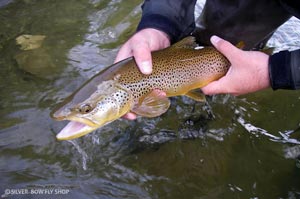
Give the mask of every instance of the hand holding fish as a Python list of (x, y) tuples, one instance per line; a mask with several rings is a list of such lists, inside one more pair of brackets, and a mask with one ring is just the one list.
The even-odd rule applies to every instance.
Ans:
[[(120, 49), (115, 60), (115, 63), (132, 56), (134, 56), (138, 67), (142, 73), (147, 75), (151, 74), (152, 70), (152, 60), (151, 51), (159, 50), (170, 46), (170, 42), (168, 36), (163, 32), (152, 28), (148, 28), (142, 30), (138, 32), (129, 39)], [(126, 119), (132, 120), (136, 119), (136, 114), (130, 112), (122, 117)], [(154, 91), (159, 93), (159, 90)], [(164, 94), (163, 92), (160, 94)]]
[[(229, 43), (217, 37), (212, 37), (212, 42), (216, 47), (195, 48), (197, 45), (194, 37), (187, 37), (167, 48), (157, 51), (152, 52), (150, 58), (152, 58), (153, 67), (151, 73), (147, 75), (141, 73), (137, 65), (137, 61), (131, 57), (116, 63), (101, 71), (86, 82), (71, 95), (64, 100), (56, 109), (51, 112), (52, 119), (60, 120), (71, 120), (60, 132), (56, 137), (60, 140), (65, 140), (77, 138), (93, 131), (127, 114), (126, 119), (134, 119), (136, 114), (145, 117), (156, 117), (161, 115), (167, 111), (170, 105), (170, 101), (168, 97), (184, 95), (200, 102), (205, 101), (205, 97), (194, 89), (206, 87), (212, 81), (211, 94), (222, 93), (231, 93), (236, 95), (255, 91), (269, 86), (268, 75), (268, 55), (258, 52), (249, 52), (240, 50)], [(150, 53), (154, 47), (160, 48), (164, 45), (151, 45), (146, 43), (149, 48), (145, 50)], [(204, 89), (204, 93), (208, 94), (209, 90)], [(215, 81), (221, 78), (224, 80), (219, 81)], [(228, 78), (222, 78), (225, 74)], [(228, 72), (231, 64), (231, 71)]]
[(169, 38), (166, 33), (163, 32), (155, 29), (149, 28), (140, 31), (135, 34), (121, 47), (115, 60), (115, 63), (132, 56), (136, 58), (135, 59), (139, 69), (142, 73), (147, 75), (151, 74), (152, 70), (152, 60), (151, 51), (154, 51), (162, 49), (167, 47), (171, 45), (170, 44)]
[(227, 93), (235, 95), (240, 95), (249, 93), (264, 89), (270, 87), (270, 81), (268, 68), (268, 64), (269, 56), (263, 52), (257, 51), (244, 51), (234, 46), (227, 41), (215, 36), (214, 35), (211, 39), (212, 44), (230, 61), (231, 65), (229, 70), (226, 75), (218, 80), (212, 82), (206, 86), (201, 89), (207, 95), (219, 94), (223, 93)]
[(169, 47), (151, 53), (153, 66), (152, 73), (148, 75), (142, 74), (137, 65), (135, 60), (131, 57), (116, 63), (99, 72), (87, 81), (79, 88), (62, 102), (51, 113), (52, 118), (59, 121), (66, 120), (71, 121), (57, 134), (57, 139), (62, 140), (74, 139), (89, 133), (131, 112), (144, 117), (156, 117), (161, 115), (169, 109), (170, 103), (169, 97), (184, 95), (196, 101), (205, 102), (205, 96), (196, 90), (222, 77), (227, 73), (231, 63), (218, 51), (212, 47), (207, 47), (196, 49), (195, 38), (190, 36), (185, 38)]
[[(236, 96), (253, 92), (270, 87), (270, 82), (268, 72), (268, 60), (269, 56), (264, 53), (255, 51), (244, 51), (234, 46), (228, 42), (217, 37), (212, 37), (212, 44), (222, 53), (228, 58), (232, 65), (227, 74), (222, 78), (209, 84), (201, 89), (207, 95), (226, 93), (232, 94)], [(140, 71), (145, 74), (151, 74), (152, 70), (152, 62), (151, 51), (162, 49), (168, 47), (170, 43), (168, 36), (161, 31), (149, 28), (148, 29), (144, 29), (138, 32), (123, 45), (120, 50), (115, 61), (116, 62), (131, 56), (134, 56)], [(136, 114), (130, 112), (123, 116), (123, 118), (131, 120), (136, 119)], [(156, 90), (155, 92), (160, 92), (164, 95), (163, 91)]]

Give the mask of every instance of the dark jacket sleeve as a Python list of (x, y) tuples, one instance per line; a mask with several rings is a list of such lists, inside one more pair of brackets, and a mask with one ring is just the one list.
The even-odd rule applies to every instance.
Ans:
[(188, 35), (193, 31), (195, 27), (194, 12), (196, 0), (145, 0), (145, 1), (142, 7), (143, 11), (142, 18), (139, 24), (137, 29), (138, 31), (145, 28), (152, 28), (160, 30), (168, 34), (171, 40), (171, 43), (173, 43)]
[(299, 50), (293, 51), (292, 52), (286, 51), (282, 51), (271, 56), (270, 55), (269, 64), (269, 73), (270, 77), (271, 85), (274, 90), (279, 89), (300, 89), (300, 48)]
[[(269, 73), (271, 85), (274, 90), (279, 89), (300, 89), (300, 48), (299, 50), (288, 52), (290, 51), (283, 51), (270, 56), (269, 63)], [(300, 4), (298, 1), (288, 0), (279, 0), (282, 7), (292, 15), (300, 19)]]

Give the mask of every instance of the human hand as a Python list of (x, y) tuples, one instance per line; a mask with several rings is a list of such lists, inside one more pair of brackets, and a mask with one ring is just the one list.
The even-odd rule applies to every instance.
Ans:
[(140, 71), (144, 74), (151, 74), (152, 70), (152, 60), (151, 51), (159, 50), (167, 47), (170, 46), (170, 41), (168, 35), (165, 33), (156, 29), (151, 28), (147, 28), (139, 31), (132, 36), (120, 49), (115, 60), (115, 62), (117, 62), (132, 56), (135, 58), (137, 64)]
[[(132, 56), (135, 58), (138, 67), (141, 72), (146, 75), (151, 74), (152, 70), (152, 60), (151, 51), (153, 51), (165, 48), (170, 45), (170, 41), (168, 35), (165, 33), (156, 29), (148, 28), (139, 31), (132, 36), (120, 49), (115, 60), (115, 63), (122, 60)], [(132, 120), (136, 119), (136, 114), (130, 112), (122, 117), (126, 119)]]
[(231, 65), (226, 75), (218, 80), (212, 82), (206, 86), (202, 88), (203, 93), (207, 95), (219, 94), (226, 93), (235, 95), (235, 96), (249, 93), (264, 89), (270, 87), (270, 81), (268, 67), (268, 63), (269, 57), (267, 54), (257, 51), (244, 51), (234, 46), (230, 43), (216, 36), (211, 36), (211, 42), (215, 47), (218, 50), (230, 61)]

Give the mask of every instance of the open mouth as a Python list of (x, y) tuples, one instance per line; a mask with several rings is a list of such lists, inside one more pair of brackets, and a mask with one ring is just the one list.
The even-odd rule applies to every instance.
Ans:
[(98, 128), (96, 127), (92, 127), (82, 123), (74, 121), (70, 121), (57, 135), (56, 138), (59, 140), (68, 140), (78, 138), (91, 132), (96, 129)]

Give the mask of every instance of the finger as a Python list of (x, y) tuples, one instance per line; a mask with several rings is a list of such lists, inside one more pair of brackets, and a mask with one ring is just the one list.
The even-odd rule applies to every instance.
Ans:
[(213, 95), (218, 94), (229, 93), (227, 89), (227, 82), (226, 77), (224, 77), (216, 81), (211, 82), (211, 83), (206, 86), (201, 88), (202, 92), (206, 95)]
[(130, 120), (135, 120), (137, 116), (135, 116), (137, 115), (131, 112), (128, 113), (123, 116), (122, 117), (122, 118)]
[(151, 94), (153, 94), (159, 97), (160, 98), (165, 98), (167, 95), (165, 92), (159, 89), (153, 89), (155, 90), (151, 91)]
[(230, 60), (237, 54), (240, 50), (229, 42), (219, 37), (214, 35), (215, 36), (212, 36), (210, 40), (211, 42), (218, 51), (219, 51)]
[(135, 59), (139, 69), (142, 73), (147, 75), (152, 73), (152, 61), (151, 50), (147, 43), (146, 43), (138, 45), (134, 48), (132, 53)]
[(132, 50), (127, 46), (129, 45), (124, 44), (120, 49), (115, 59), (114, 63), (118, 62), (134, 55), (132, 55)]

